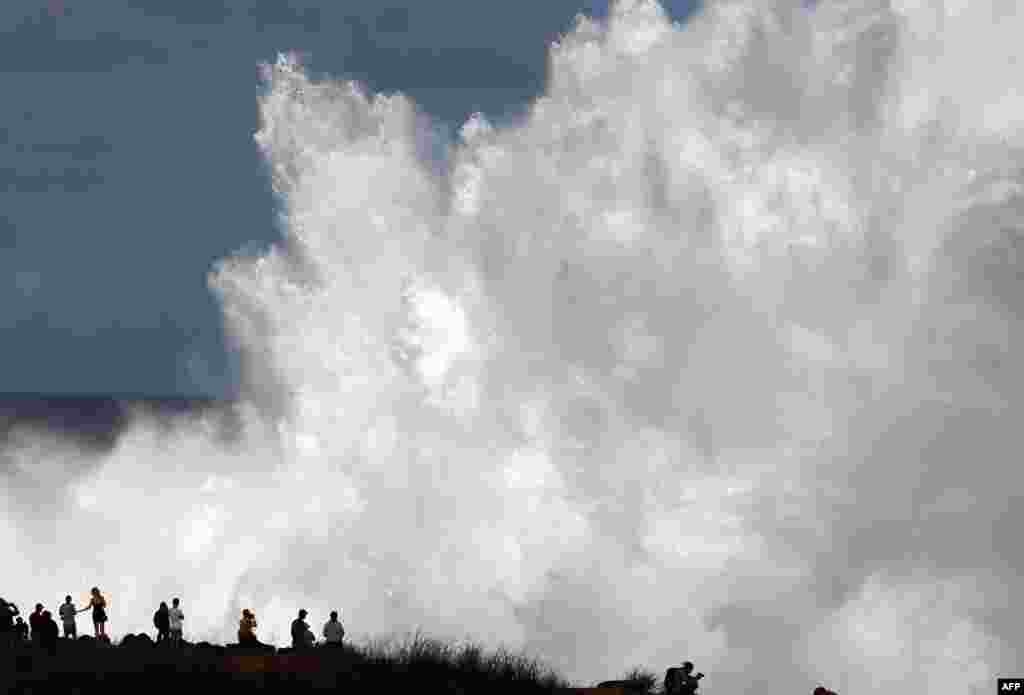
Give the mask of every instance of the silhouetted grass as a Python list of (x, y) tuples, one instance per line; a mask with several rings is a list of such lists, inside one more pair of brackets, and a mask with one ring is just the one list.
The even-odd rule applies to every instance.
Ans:
[(0, 692), (6, 693), (119, 692), (121, 688), (147, 693), (164, 688), (180, 691), (239, 686), (264, 692), (335, 691), (347, 693), (434, 692), (468, 695), (472, 693), (555, 693), (572, 687), (564, 678), (526, 655), (501, 649), (488, 653), (476, 644), (454, 645), (417, 633), (403, 640), (374, 640), (363, 646), (322, 647), (306, 650), (279, 649), (262, 653), (235, 645), (183, 644), (181, 650), (154, 644), (148, 636), (129, 635), (110, 644), (100, 644), (89, 638), (59, 643), (55, 653), (28, 646), (0, 651)]
[(634, 667), (623, 676), (623, 680), (629, 681), (637, 685), (637, 691), (645, 693), (652, 693), (659, 692), (658, 681), (657, 675), (652, 671), (639, 667)]
[(517, 691), (528, 689), (555, 690), (571, 687), (569, 683), (551, 670), (525, 655), (514, 653), (502, 647), (488, 655), (479, 645), (469, 644), (458, 646), (427, 637), (418, 631), (409, 640), (399, 643), (390, 640), (370, 642), (362, 651), (364, 658), (376, 665), (409, 673), (442, 675), (463, 682), (492, 687), (496, 684), (506, 685)]

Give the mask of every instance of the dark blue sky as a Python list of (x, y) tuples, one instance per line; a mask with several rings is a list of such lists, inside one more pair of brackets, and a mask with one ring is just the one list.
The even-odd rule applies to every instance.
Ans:
[[(608, 0), (546, 0), (542, 2), (370, 0), (272, 2), (265, 0), (168, 2), (155, 0), (8, 0), (0, 4), (0, 340), (0, 394), (120, 394), (140, 397), (228, 395), (237, 377), (224, 347), (219, 309), (205, 282), (214, 261), (242, 247), (269, 244), (279, 237), (269, 182), (252, 136), (257, 128), (258, 64), (290, 49), (305, 51), (312, 74), (359, 80), (375, 91), (402, 91), (451, 129), (477, 109), (495, 118), (521, 108), (542, 91), (546, 73), (546, 43), (569, 28), (577, 11), (604, 17)], [(671, 0), (665, 4), (678, 21), (691, 14), (695, 0)]]

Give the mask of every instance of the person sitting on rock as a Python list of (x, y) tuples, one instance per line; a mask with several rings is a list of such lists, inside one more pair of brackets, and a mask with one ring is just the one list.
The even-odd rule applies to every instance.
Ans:
[(238, 632), (238, 641), (240, 645), (247, 646), (260, 646), (255, 634), (257, 623), (255, 615), (248, 609), (243, 609)]

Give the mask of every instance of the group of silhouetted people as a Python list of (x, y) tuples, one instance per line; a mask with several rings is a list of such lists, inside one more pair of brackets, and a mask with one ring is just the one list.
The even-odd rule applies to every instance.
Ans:
[[(60, 630), (50, 611), (46, 610), (43, 604), (37, 603), (26, 624), (20, 614), (17, 605), (0, 598), (0, 643), (4, 646), (14, 646), (20, 643), (31, 642), (34, 646), (55, 649), (60, 636)], [(95, 637), (106, 641), (105, 625), (107, 621), (106, 601), (97, 587), (93, 587), (89, 604), (80, 610), (76, 608), (70, 595), (65, 597), (65, 603), (60, 606), (58, 613), (62, 621), (64, 637), (70, 639), (77, 638), (75, 618), (78, 613), (92, 609)]]
[[(263, 649), (274, 648), (260, 642), (255, 635), (257, 624), (256, 615), (250, 609), (243, 609), (238, 631), (238, 645), (245, 647)], [(301, 609), (296, 619), (292, 621), (291, 627), (292, 649), (306, 649), (315, 646), (316, 642), (315, 636), (306, 620), (308, 613), (305, 609)], [(329, 620), (323, 625), (324, 646), (335, 647), (342, 647), (345, 631), (339, 620), (337, 611), (331, 611)]]
[[(59, 637), (59, 629), (50, 612), (39, 602), (25, 625), (16, 605), (0, 598), (0, 646), (13, 646), (20, 643), (30, 642), (37, 646), (55, 648)], [(65, 603), (60, 606), (59, 615), (62, 621), (64, 638), (75, 639), (77, 635), (75, 620), (77, 614), (91, 609), (96, 639), (109, 642), (106, 632), (108, 617), (106, 612), (107, 602), (97, 587), (92, 587), (89, 605), (77, 610), (70, 595), (65, 597)], [(170, 607), (163, 601), (152, 618), (157, 632), (156, 644), (181, 645), (184, 617), (179, 598), (174, 598)], [(303, 608), (291, 625), (292, 647), (297, 649), (308, 648), (316, 645), (316, 639), (306, 620), (308, 612)], [(238, 642), (241, 646), (274, 649), (258, 641), (255, 634), (257, 623), (255, 615), (248, 609), (243, 609), (239, 625)], [(323, 628), (324, 645), (329, 646), (341, 646), (345, 631), (338, 619), (338, 612), (333, 610)]]
[[(699, 686), (699, 681), (704, 677), (703, 673), (693, 673), (694, 665), (691, 661), (684, 661), (680, 667), (673, 666), (667, 669), (664, 680), (664, 695), (695, 695)], [(837, 695), (836, 693), (822, 686), (818, 686), (813, 690), (813, 695)]]
[[(16, 605), (0, 598), (0, 648), (29, 642), (44, 649), (54, 650), (59, 640), (59, 629), (51, 614), (38, 602), (26, 625)], [(76, 608), (69, 595), (59, 609), (65, 639), (77, 638), (75, 619), (77, 614), (92, 609), (96, 640), (109, 641), (104, 627), (108, 619), (106, 611), (107, 603), (97, 587), (92, 587), (90, 603), (81, 609)], [(163, 601), (152, 618), (157, 631), (156, 644), (181, 645), (184, 617), (179, 598), (174, 598), (170, 607)], [(685, 660), (681, 665), (667, 668), (664, 680), (664, 695), (696, 695), (703, 673), (694, 673), (694, 663)], [(250, 609), (243, 609), (237, 636), (239, 646), (274, 651), (273, 646), (260, 643), (255, 634), (257, 623), (255, 614)], [(292, 649), (307, 649), (316, 646), (316, 638), (307, 621), (308, 612), (302, 608), (291, 624)], [(342, 647), (345, 631), (338, 619), (338, 611), (332, 611), (322, 630), (325, 646)], [(817, 686), (812, 695), (838, 695), (824, 686)], [(620, 681), (608, 681), (600, 685), (619, 685)]]
[[(60, 637), (60, 630), (50, 611), (46, 610), (43, 604), (37, 603), (26, 625), (20, 615), (20, 611), (15, 604), (0, 598), (0, 645), (11, 646), (27, 642), (37, 646), (54, 649)], [(95, 639), (110, 643), (105, 629), (108, 620), (106, 599), (97, 587), (93, 587), (90, 592), (90, 599), (87, 605), (80, 609), (76, 607), (70, 595), (66, 596), (64, 603), (60, 605), (58, 612), (63, 628), (63, 638), (72, 640), (77, 639), (76, 615), (91, 610)]]
[(156, 644), (168, 644), (173, 647), (181, 646), (183, 628), (184, 614), (180, 607), (180, 599), (175, 597), (172, 601), (172, 607), (168, 607), (166, 601), (161, 603), (153, 618), (157, 633)]
[[(316, 639), (308, 623), (304, 622), (309, 612), (302, 608), (298, 613), (298, 617), (293, 621), (291, 627), (292, 647), (296, 649), (310, 648), (315, 645)], [(338, 611), (331, 611), (329, 620), (324, 625), (322, 633), (326, 646), (341, 646), (345, 632), (343, 626), (338, 620)]]

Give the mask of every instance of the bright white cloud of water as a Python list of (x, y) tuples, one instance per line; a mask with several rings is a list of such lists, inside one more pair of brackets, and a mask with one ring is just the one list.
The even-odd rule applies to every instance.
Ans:
[(718, 1), (678, 27), (655, 2), (623, 0), (603, 25), (584, 19), (551, 50), (549, 86), (524, 121), (498, 128), (477, 117), (463, 127), (446, 172), (422, 158), (423, 120), (406, 97), (368, 95), (349, 83), (311, 82), (293, 59), (269, 67), (257, 141), (274, 173), (288, 244), (264, 256), (226, 260), (211, 281), (246, 361), (239, 440), (225, 441), (202, 419), (163, 427), (141, 418), (111, 453), (83, 468), (80, 451), (32, 435), (6, 451), (12, 463), (0, 537), (21, 561), (2, 589), (25, 605), (101, 586), (111, 595), (113, 632), (144, 630), (158, 601), (181, 595), (192, 639), (232, 640), (242, 606), (257, 611), (262, 639), (282, 643), (299, 606), (319, 620), (336, 607), (354, 637), (413, 631), (525, 648), (580, 682), (613, 678), (636, 663), (660, 670), (687, 657), (697, 663), (713, 692), (808, 692), (820, 681), (842, 693), (908, 689), (941, 695), (988, 691), (996, 675), (1021, 671), (1013, 648), (1024, 636), (1012, 604), (1024, 575), (1017, 541), (1022, 373), (1009, 350), (1021, 335), (1022, 91), (1024, 13), (1016, 1)]

